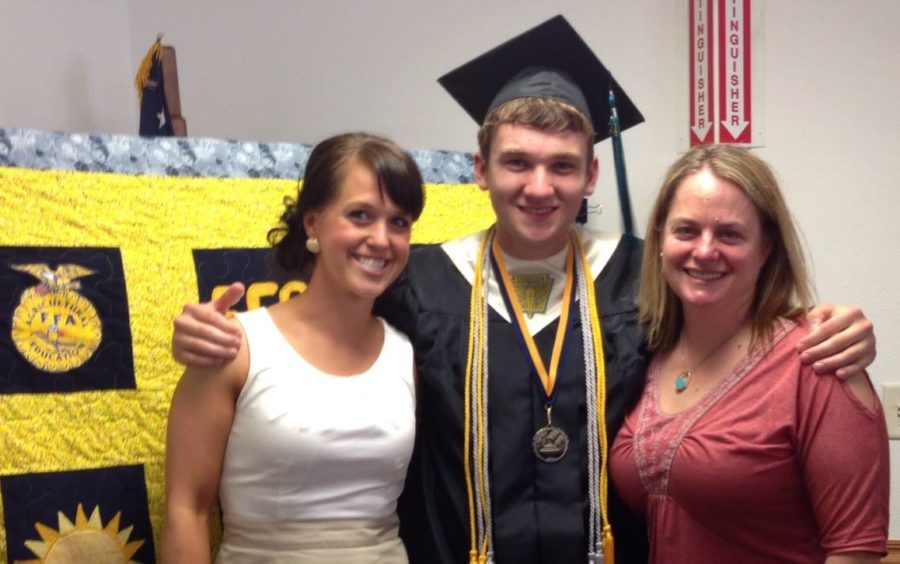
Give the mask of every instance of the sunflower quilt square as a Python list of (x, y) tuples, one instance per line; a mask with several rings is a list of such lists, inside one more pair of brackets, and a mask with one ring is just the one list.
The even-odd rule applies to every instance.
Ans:
[(75, 471), (39, 473), (0, 477), (8, 555), (9, 561), (25, 564), (63, 564), (80, 563), (107, 564), (128, 562), (145, 564), (155, 562), (153, 535), (150, 523), (143, 465), (134, 465)]

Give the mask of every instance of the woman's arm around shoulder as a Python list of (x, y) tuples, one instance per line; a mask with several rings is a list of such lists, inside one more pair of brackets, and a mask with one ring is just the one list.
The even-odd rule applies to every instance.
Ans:
[(226, 444), (234, 417), (236, 401), (246, 379), (249, 367), (249, 356), (245, 339), (235, 359), (224, 365), (213, 367), (188, 367), (176, 387), (169, 414), (166, 447), (166, 520), (163, 537), (162, 563), (167, 564), (204, 564), (210, 562), (209, 516), (217, 496)]

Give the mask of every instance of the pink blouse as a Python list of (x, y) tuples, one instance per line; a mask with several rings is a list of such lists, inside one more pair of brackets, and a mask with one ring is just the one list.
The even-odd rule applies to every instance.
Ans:
[(820, 376), (801, 363), (794, 346), (809, 331), (807, 326), (785, 321), (769, 342), (744, 359), (733, 372), (693, 406), (674, 415), (664, 414), (659, 407), (659, 361), (651, 363), (644, 393), (619, 432), (610, 455), (610, 469), (615, 488), (631, 508), (648, 519), (651, 563), (697, 563), (822, 562), (827, 554), (854, 551), (886, 553), (889, 485), (888, 445), (884, 418), (879, 404), (873, 408), (863, 405), (845, 382), (832, 375)]

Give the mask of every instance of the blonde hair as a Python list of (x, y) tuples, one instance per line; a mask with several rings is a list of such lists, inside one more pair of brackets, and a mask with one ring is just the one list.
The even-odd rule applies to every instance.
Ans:
[(503, 124), (512, 123), (523, 125), (542, 131), (557, 133), (567, 131), (586, 133), (588, 164), (593, 160), (594, 129), (590, 120), (575, 107), (556, 98), (544, 97), (523, 97), (510, 100), (493, 109), (486, 117), (478, 133), (479, 150), (485, 162), (489, 162), (491, 142), (498, 127)]
[(759, 217), (763, 234), (770, 246), (768, 258), (760, 270), (756, 291), (752, 303), (752, 341), (756, 343), (770, 335), (779, 317), (794, 317), (803, 313), (812, 305), (812, 291), (798, 235), (772, 170), (766, 163), (745, 149), (730, 145), (708, 145), (691, 149), (669, 168), (652, 210), (646, 234), (638, 300), (640, 321), (648, 324), (648, 345), (651, 350), (669, 350), (675, 345), (679, 337), (683, 316), (680, 301), (666, 283), (660, 258), (662, 231), (677, 189), (687, 177), (707, 168), (714, 176), (735, 184), (752, 203)]

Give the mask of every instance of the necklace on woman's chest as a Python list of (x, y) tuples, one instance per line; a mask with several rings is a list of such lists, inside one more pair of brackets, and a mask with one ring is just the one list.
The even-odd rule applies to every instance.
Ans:
[(710, 359), (717, 356), (717, 353), (728, 350), (730, 345), (737, 342), (739, 349), (743, 340), (744, 328), (742, 328), (732, 334), (722, 342), (714, 347), (704, 356), (691, 367), (688, 362), (688, 347), (687, 338), (682, 335), (680, 347), (680, 356), (682, 365), (682, 369), (675, 378), (674, 383), (674, 389), (677, 394), (681, 394), (690, 386), (694, 372), (698, 370)]

